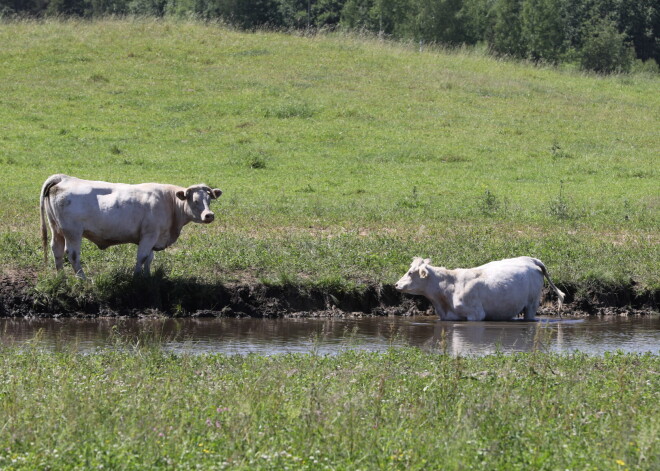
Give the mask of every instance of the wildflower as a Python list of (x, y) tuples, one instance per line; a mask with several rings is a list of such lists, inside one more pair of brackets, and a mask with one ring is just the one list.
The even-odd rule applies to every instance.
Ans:
[(624, 464), (626, 463), (622, 460), (618, 459), (614, 461), (619, 465), (622, 466), (626, 465)]

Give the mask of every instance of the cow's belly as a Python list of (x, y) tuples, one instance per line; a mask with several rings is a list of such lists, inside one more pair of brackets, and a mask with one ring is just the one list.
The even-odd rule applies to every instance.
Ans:
[(485, 316), (485, 320), (506, 320), (511, 319), (521, 313), (525, 305), (523, 304), (510, 303), (503, 306), (494, 307), (492, 306), (484, 306)]
[(144, 231), (143, 226), (139, 216), (135, 212), (109, 211), (99, 211), (93, 210), (79, 215), (75, 218), (78, 226), (82, 229), (82, 236), (96, 244), (99, 248), (104, 249), (110, 246), (129, 243), (139, 243)]
[(530, 283), (524, 279), (510, 280), (510, 283), (497, 283), (482, 287), (479, 293), (480, 303), (484, 311), (487, 320), (504, 320), (513, 318), (521, 312), (530, 301)]
[(158, 251), (164, 250), (164, 249), (168, 247), (174, 242), (170, 237), (169, 231), (168, 233), (162, 233), (153, 248), (153, 250)]
[(83, 236), (95, 244), (101, 249), (105, 249), (111, 246), (122, 244), (130, 243), (139, 244), (139, 238), (136, 232), (128, 231), (119, 231), (115, 230), (111, 231), (104, 231), (97, 228), (83, 231)]

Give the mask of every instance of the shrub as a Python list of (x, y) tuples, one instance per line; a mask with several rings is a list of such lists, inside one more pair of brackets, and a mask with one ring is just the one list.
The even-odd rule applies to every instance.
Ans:
[(579, 53), (581, 67), (586, 70), (590, 70), (602, 74), (608, 74), (616, 72), (629, 72), (633, 63), (634, 55), (633, 49), (627, 41), (625, 34), (619, 33), (613, 20), (607, 19), (603, 19), (594, 24), (588, 31), (583, 45)]

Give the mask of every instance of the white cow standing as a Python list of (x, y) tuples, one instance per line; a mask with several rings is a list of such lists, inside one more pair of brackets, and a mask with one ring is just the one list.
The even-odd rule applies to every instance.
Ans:
[(524, 311), (524, 320), (534, 320), (539, 304), (545, 276), (558, 297), (559, 308), (561, 308), (565, 294), (558, 289), (552, 282), (545, 266), (540, 260), (530, 257), (520, 257), (491, 262), (475, 268), (450, 270), (443, 267), (430, 266), (431, 260), (415, 257), (408, 272), (394, 285), (397, 290), (409, 294), (422, 295), (429, 299), (442, 320), (466, 320), (470, 321), (493, 320), (509, 320)]
[(223, 191), (202, 184), (185, 188), (166, 184), (146, 183), (135, 185), (84, 180), (58, 173), (48, 178), (43, 185), (40, 196), (40, 205), (42, 238), (45, 258), (47, 263), (47, 232), (45, 220), (47, 214), (52, 236), (51, 245), (57, 270), (62, 269), (65, 251), (77, 277), (85, 277), (81, 264), (80, 253), (82, 237), (89, 239), (101, 249), (118, 244), (133, 243), (138, 245), (135, 273), (149, 274), (154, 251), (163, 250), (177, 240), (183, 227), (190, 222), (211, 223), (214, 219), (214, 214), (209, 207), (210, 201), (219, 197)]

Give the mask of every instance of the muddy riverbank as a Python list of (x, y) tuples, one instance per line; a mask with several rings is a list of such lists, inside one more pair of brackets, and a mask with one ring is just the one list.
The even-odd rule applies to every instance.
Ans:
[[(419, 296), (414, 297), (397, 293), (392, 286), (374, 285), (361, 289), (348, 290), (340, 287), (309, 287), (293, 285), (239, 284), (213, 284), (185, 278), (170, 278), (160, 275), (144, 279), (121, 277), (104, 287), (95, 286), (94, 282), (83, 282), (72, 277), (38, 277), (36, 273), (11, 271), (0, 275), (0, 317), (82, 317), (163, 315), (177, 317), (320, 317), (373, 316), (431, 314), (432, 310), (427, 300)], [(633, 286), (592, 284), (586, 285), (559, 284), (567, 296), (561, 314), (556, 307), (556, 300), (550, 290), (545, 290), (539, 315), (640, 315), (657, 313), (660, 302), (660, 291), (638, 293)]]

